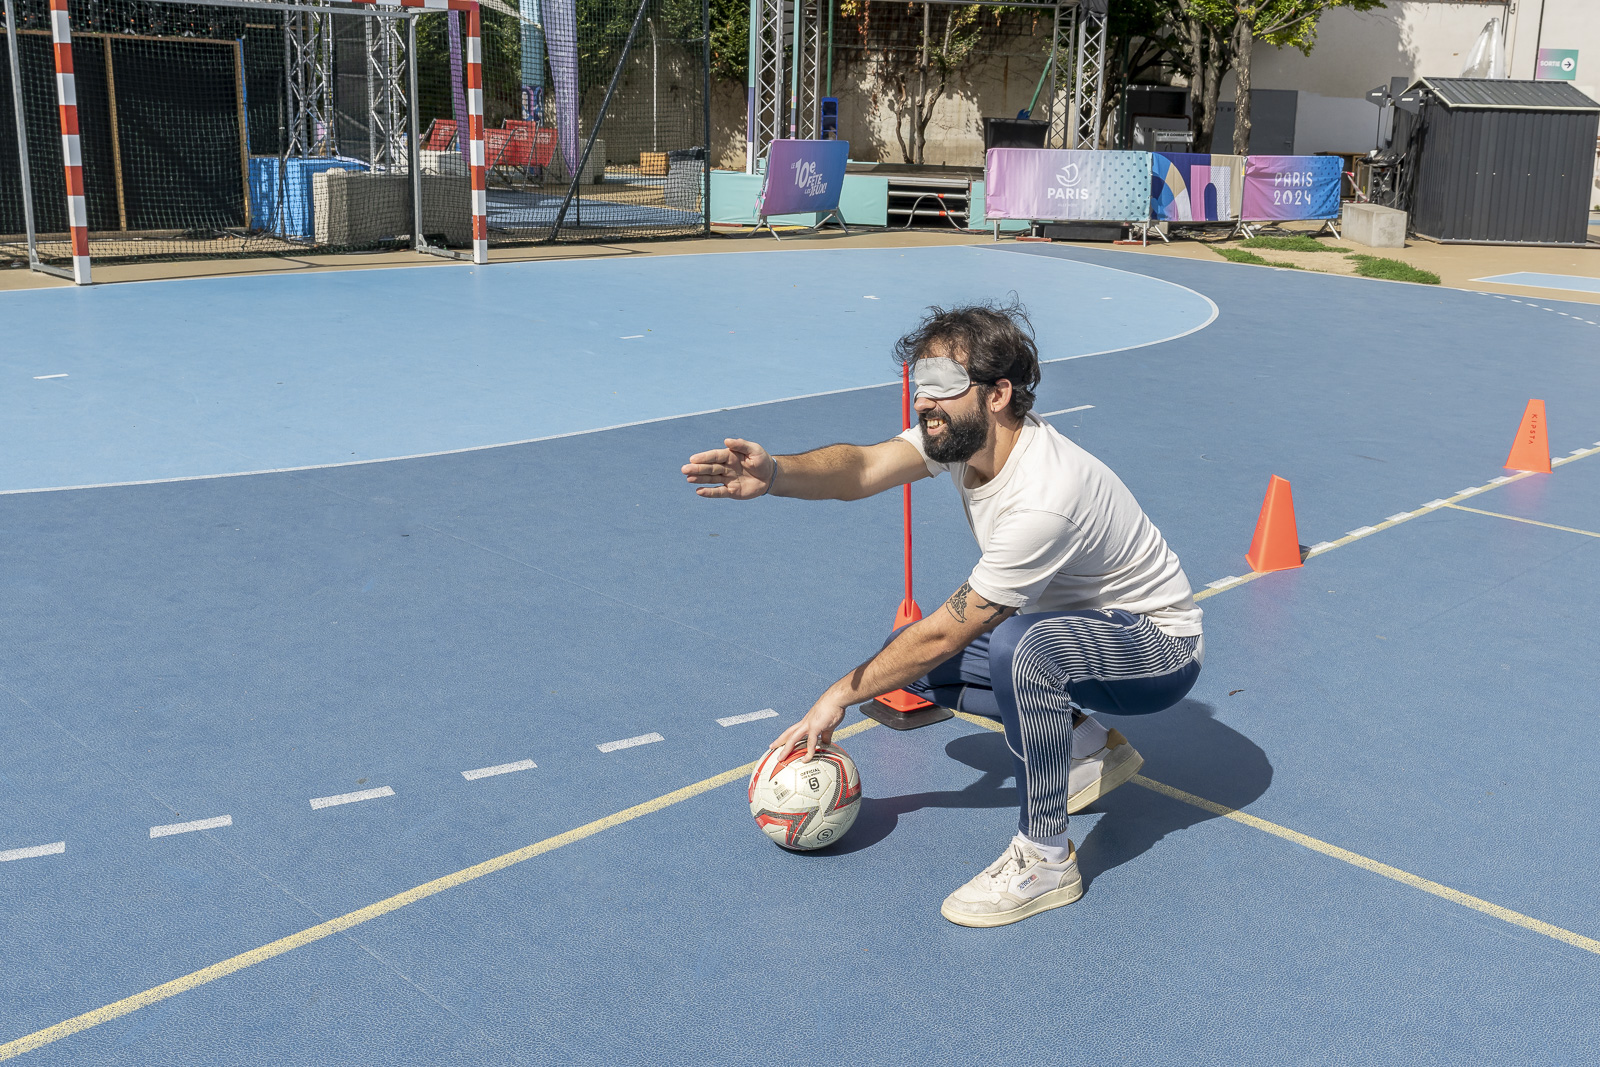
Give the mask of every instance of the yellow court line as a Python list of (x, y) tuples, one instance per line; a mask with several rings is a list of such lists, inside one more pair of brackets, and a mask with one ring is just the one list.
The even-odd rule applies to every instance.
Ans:
[(1600, 538), (1600, 533), (1540, 521), (1507, 514), (1466, 507), (1455, 504), (1448, 504), (1447, 506), (1457, 510), (1510, 520), (1533, 525)]
[[(1600, 954), (1600, 941), (1564, 929), (1419, 876), (1250, 814), (1214, 802), (1141, 775), (1136, 775), (1130, 780), (1141, 787), (1291, 842), (1419, 890), (1595, 954)], [(961, 719), (995, 732), (1003, 732), (1003, 726), (990, 720), (957, 711)]]
[[(717, 788), (751, 773), (759, 761), (754, 761), (606, 817), (439, 878), (131, 996), (0, 1045), (0, 1060), (6, 1060), (117, 1018), (361, 924), (431, 896), (517, 864)], [(834, 739), (848, 738), (878, 725), (870, 719), (835, 732)]]

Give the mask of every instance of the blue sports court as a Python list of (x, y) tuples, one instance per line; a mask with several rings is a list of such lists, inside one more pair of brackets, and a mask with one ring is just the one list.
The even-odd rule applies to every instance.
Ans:
[[(42, 1064), (850, 1063), (1013, 1063), (1054, 1039), (1063, 1063), (1586, 1063), (1600, 1031), (1592, 1005), (1600, 941), (1591, 856), (1600, 845), (1593, 609), (1600, 594), (1600, 335), (1592, 305), (1051, 245), (766, 250), (175, 281), (0, 293), (9, 342), (0, 363), (0, 1058)], [(1009, 752), (988, 723), (965, 719), (898, 734), (851, 713), (840, 738), (862, 770), (863, 812), (840, 845), (805, 855), (778, 850), (751, 823), (742, 782), (773, 736), (886, 637), (901, 591), (899, 493), (850, 504), (698, 499), (678, 472), (688, 455), (741, 436), (777, 452), (889, 438), (900, 429), (900, 382), (889, 348), (927, 307), (1014, 293), (1030, 310), (1046, 364), (1036, 410), (1118, 472), (1173, 547), (1204, 603), (1207, 661), (1194, 690), (1169, 712), (1109, 721), (1144, 753), (1143, 776), (1072, 819), (1086, 896), (1015, 926), (973, 931), (942, 920), (939, 900), (991, 860), (1017, 819)], [(916, 596), (929, 610), (964, 580), (978, 553), (949, 483), (915, 484)], [(1291, 480), (1305, 567), (1256, 577), (1243, 558), (1270, 475)], [(1546, 401), (1554, 471), (1520, 475), (1501, 467), (1528, 399)]]

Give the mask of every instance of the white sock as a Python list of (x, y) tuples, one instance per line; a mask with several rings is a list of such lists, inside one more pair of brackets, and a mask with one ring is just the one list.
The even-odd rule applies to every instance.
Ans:
[(1105, 747), (1108, 741), (1108, 729), (1093, 717), (1086, 714), (1083, 720), (1073, 730), (1071, 755), (1075, 758), (1085, 758)]
[(1019, 832), (1014, 840), (1027, 845), (1047, 862), (1057, 864), (1064, 862), (1069, 855), (1072, 845), (1067, 832), (1045, 837), (1036, 837)]

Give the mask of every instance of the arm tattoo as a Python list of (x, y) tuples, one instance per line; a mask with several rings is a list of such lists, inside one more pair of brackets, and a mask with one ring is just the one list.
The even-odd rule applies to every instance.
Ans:
[(947, 601), (946, 606), (957, 620), (961, 622), (966, 622), (966, 606), (968, 594), (972, 592), (970, 584), (964, 582)]
[(965, 582), (947, 601), (945, 606), (958, 621), (963, 623), (967, 622), (967, 608), (969, 594), (975, 599), (974, 608), (988, 614), (982, 621), (984, 625), (993, 624), (1013, 614), (1015, 609), (1007, 605), (992, 603), (973, 591), (969, 583)]

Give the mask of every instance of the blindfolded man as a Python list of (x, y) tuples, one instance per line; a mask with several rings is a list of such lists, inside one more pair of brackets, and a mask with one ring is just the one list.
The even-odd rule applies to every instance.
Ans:
[(1178, 559), (1121, 481), (1107, 466), (1030, 413), (1041, 372), (1037, 348), (1021, 308), (983, 305), (934, 310), (896, 345), (896, 359), (911, 366), (919, 425), (871, 447), (839, 444), (796, 455), (771, 456), (756, 443), (736, 439), (692, 457), (682, 471), (700, 496), (746, 500), (768, 495), (853, 501), (947, 472), (955, 484), (982, 555), (969, 577), (936, 612), (899, 630), (880, 652), (829, 687), (802, 719), (782, 733), (770, 747), (788, 749), (830, 739), (848, 707), (901, 687), (938, 705), (1001, 720), (1014, 761), (1020, 806), (1019, 831), (997, 861), (947, 897), (940, 912), (953, 923), (981, 927), (1004, 925), (1080, 898), (1082, 887), (1067, 816), (1130, 779), (1143, 761), (1117, 730), (1108, 729), (1084, 710), (1123, 714), (1159, 712), (1181, 700), (1197, 678), (1203, 657), (1201, 614)]

